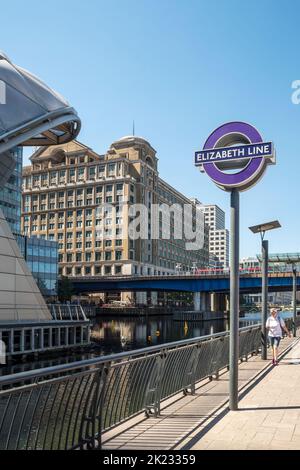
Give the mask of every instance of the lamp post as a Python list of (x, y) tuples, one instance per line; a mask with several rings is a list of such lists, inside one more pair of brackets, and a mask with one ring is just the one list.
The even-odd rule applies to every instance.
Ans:
[(266, 323), (268, 315), (268, 240), (264, 239), (266, 231), (282, 227), (281, 226), (278, 220), (266, 223), (250, 227), (248, 228), (255, 234), (259, 232), (261, 236), (262, 248), (262, 318), (261, 337), (262, 341), (261, 358), (266, 361), (267, 357), (267, 352)]

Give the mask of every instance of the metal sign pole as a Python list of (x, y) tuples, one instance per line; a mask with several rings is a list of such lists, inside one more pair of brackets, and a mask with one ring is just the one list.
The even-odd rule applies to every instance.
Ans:
[[(226, 123), (214, 130), (206, 140), (202, 150), (195, 153), (195, 164), (201, 171), (206, 173), (219, 188), (231, 193), (231, 203), (230, 274), (230, 348), (229, 367), (230, 371), (229, 398), (229, 406), (231, 410), (238, 410), (238, 370), (239, 348), (239, 192), (249, 189), (256, 184), (265, 171), (267, 166), (276, 163), (274, 146), (272, 142), (263, 142), (262, 137), (255, 127), (240, 121)], [(239, 170), (236, 172), (226, 172), (229, 170)]]
[(293, 270), (293, 336), (296, 337), (296, 326), (297, 308), (297, 271), (294, 265)]
[(229, 399), (229, 406), (230, 410), (238, 410), (238, 370), (239, 348), (239, 192), (236, 188), (231, 191), (231, 227), (230, 250), (230, 351), (229, 366), (230, 370)]
[(266, 323), (268, 316), (268, 240), (262, 240), (262, 328), (261, 332), (262, 336), (262, 345), (261, 356), (262, 360), (267, 360), (267, 336)]

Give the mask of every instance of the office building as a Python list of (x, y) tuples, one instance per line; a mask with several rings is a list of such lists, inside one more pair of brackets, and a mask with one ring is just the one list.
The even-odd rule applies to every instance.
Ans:
[(192, 200), (203, 213), (205, 220), (205, 224), (207, 224), (209, 228), (209, 252), (211, 256), (211, 260), (214, 260), (213, 264), (221, 268), (229, 268), (229, 231), (225, 227), (225, 213), (219, 206), (215, 205), (205, 205), (201, 203), (201, 202), (194, 198)]
[(0, 206), (6, 219), (10, 226), (13, 233), (21, 233), (21, 215), (22, 193), (22, 169), (23, 151), (22, 147), (16, 147), (12, 152), (16, 162), (15, 170), (2, 190), (0, 188)]
[[(151, 216), (152, 204), (178, 205), (182, 207), (187, 204), (192, 207), (193, 213), (188, 223), (191, 229), (195, 228), (196, 206), (186, 197), (159, 177), (157, 155), (151, 144), (141, 137), (127, 136), (113, 143), (105, 155), (100, 155), (85, 145), (77, 141), (57, 147), (40, 148), (30, 157), (31, 165), (23, 168), (23, 195), (22, 226), (24, 233), (58, 241), (59, 254), (59, 274), (66, 276), (88, 276), (169, 274), (175, 272), (176, 264), (180, 263), (182, 270), (187, 272), (192, 266), (205, 267), (209, 262), (208, 237), (208, 228), (202, 227), (203, 235), (203, 246), (195, 251), (186, 249), (186, 238), (178, 239), (174, 238), (174, 215), (170, 215), (170, 238), (163, 238), (165, 220), (161, 213), (155, 221)], [(133, 219), (130, 209), (136, 204), (141, 204), (149, 211), (140, 227), (147, 235), (142, 239), (133, 239), (128, 230)], [(152, 232), (156, 222), (158, 238), (153, 240)]]

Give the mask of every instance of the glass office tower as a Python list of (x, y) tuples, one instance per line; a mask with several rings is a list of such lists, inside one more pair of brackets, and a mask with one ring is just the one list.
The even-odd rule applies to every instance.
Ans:
[(58, 259), (58, 245), (56, 242), (36, 237), (30, 237), (23, 235), (16, 235), (16, 240), (20, 248), (22, 254), (27, 263), (28, 267), (32, 273), (42, 294), (46, 298), (57, 296)]
[(21, 215), (22, 193), (22, 169), (23, 151), (22, 147), (18, 147), (12, 151), (14, 157), (16, 161), (16, 166), (14, 171), (4, 188), (0, 190), (0, 207), (2, 210), (6, 219), (10, 226), (13, 233), (21, 233)]

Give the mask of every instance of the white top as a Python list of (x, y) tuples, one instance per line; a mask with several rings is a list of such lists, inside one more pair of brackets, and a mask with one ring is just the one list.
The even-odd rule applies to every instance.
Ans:
[(282, 337), (282, 328), (286, 327), (285, 326), (285, 323), (283, 319), (281, 317), (279, 318), (274, 318), (273, 316), (269, 316), (266, 323), (266, 327), (269, 329), (268, 332), (268, 336), (273, 337)]

